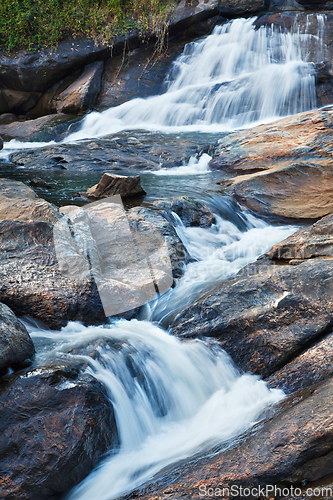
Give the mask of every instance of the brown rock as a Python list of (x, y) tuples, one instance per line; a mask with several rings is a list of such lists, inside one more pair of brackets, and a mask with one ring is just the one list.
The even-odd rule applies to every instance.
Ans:
[(333, 375), (333, 334), (329, 334), (312, 346), (308, 348), (294, 359), (272, 375), (266, 380), (270, 387), (279, 388), (289, 393), (302, 389), (332, 377)]
[(92, 200), (96, 200), (116, 195), (120, 195), (124, 199), (142, 196), (146, 194), (146, 193), (141, 186), (140, 181), (140, 176), (127, 176), (105, 173), (98, 184), (89, 189), (83, 194)]
[(54, 223), (59, 219), (60, 215), (56, 207), (37, 196), (33, 190), (21, 182), (14, 181), (0, 178), (0, 221), (10, 219), (24, 221), (42, 221)]
[(9, 89), (0, 89), (0, 113), (5, 113), (9, 111), (15, 111), (19, 113), (25, 113), (34, 107), (38, 101), (41, 96), (41, 94), (37, 92), (28, 92)]
[[(234, 498), (244, 499), (265, 498), (246, 491), (245, 495), (240, 492), (240, 488), (255, 488), (266, 485), (289, 486), (301, 486), (302, 480), (315, 481), (333, 473), (333, 415), (331, 409), (333, 393), (333, 379), (297, 393), (279, 406), (276, 416), (257, 427), (256, 431), (236, 443), (224, 452), (205, 457), (195, 457), (195, 460), (185, 464), (177, 464), (176, 470), (164, 471), (163, 477), (152, 484), (137, 491), (130, 498), (165, 500), (188, 499), (198, 500), (208, 494), (208, 489), (212, 488), (211, 492), (222, 498), (230, 498), (232, 485), (234, 485)], [(221, 491), (226, 488), (224, 495)]]
[(30, 186), (35, 187), (46, 189), (52, 189), (52, 186), (50, 185), (46, 182), (40, 178), (39, 177), (35, 177), (37, 178), (32, 179), (29, 184)]
[(261, 214), (303, 219), (318, 218), (333, 212), (333, 173), (330, 146), (332, 139), (333, 106), (316, 111), (302, 113), (278, 121), (273, 124), (259, 126), (230, 134), (219, 140), (214, 154), (214, 158), (210, 163), (211, 168), (225, 171), (228, 179), (233, 181), (233, 185), (230, 189), (238, 201)]
[(32, 357), (35, 351), (33, 343), (24, 325), (19, 321), (11, 310), (5, 305), (0, 303), (0, 373), (4, 371), (7, 368), (15, 368), (20, 367), (25, 360)]
[(104, 64), (101, 60), (86, 66), (81, 76), (56, 97), (55, 101), (55, 105), (58, 113), (77, 114), (85, 112), (92, 109), (97, 99), (101, 86), (101, 81)]
[(10, 378), (8, 382), (1, 385), (0, 394), (0, 466), (1, 470), (0, 495), (3, 500), (12, 500), (16, 498), (22, 500), (44, 500), (48, 498), (57, 498), (79, 483), (101, 460), (105, 452), (117, 446), (119, 442), (113, 408), (100, 382), (90, 375), (79, 375), (79, 370), (74, 367), (59, 366), (51, 368), (33, 370), (18, 378)]

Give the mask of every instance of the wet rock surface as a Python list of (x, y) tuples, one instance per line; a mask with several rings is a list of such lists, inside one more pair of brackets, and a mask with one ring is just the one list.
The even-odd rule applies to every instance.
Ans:
[(82, 480), (98, 463), (105, 452), (117, 447), (119, 442), (113, 408), (101, 383), (88, 374), (80, 376), (78, 367), (58, 366), (28, 371), (19, 377), (11, 376), (0, 384), (0, 466), (1, 470), (0, 493), (2, 499), (43, 500), (47, 498), (58, 498)]
[(272, 124), (255, 127), (251, 129), (230, 134), (218, 141), (210, 167), (224, 172), (226, 176), (224, 183), (232, 184), (229, 189), (237, 200), (251, 209), (261, 214), (303, 219), (319, 218), (333, 212), (333, 175), (330, 144), (332, 139), (333, 107), (302, 113), (280, 120)]
[[(229, 488), (229, 494), (234, 484), (234, 498), (245, 498), (239, 487), (250, 488), (267, 485), (302, 487), (302, 480), (307, 480), (309, 484), (333, 472), (331, 456), (333, 449), (333, 419), (331, 411), (331, 403), (333, 395), (333, 379), (327, 381), (298, 392), (278, 407), (275, 416), (262, 424), (253, 432), (222, 453), (202, 458), (198, 457), (185, 464), (179, 464), (172, 472), (164, 471), (164, 477), (151, 485), (137, 491), (130, 498), (150, 499), (152, 498), (160, 500), (184, 498), (189, 499), (200, 499), (209, 488), (223, 498), (222, 488)], [(246, 490), (246, 498), (259, 498), (252, 495)]]
[(59, 215), (55, 206), (38, 197), (36, 193), (32, 189), (21, 182), (0, 178), (0, 221), (10, 219), (18, 221), (40, 221), (54, 223), (59, 219)]
[(9, 307), (0, 303), (0, 374), (9, 368), (14, 369), (24, 365), (24, 363), (28, 358), (32, 358), (35, 352), (34, 345), (25, 327), (16, 317)]
[(172, 135), (166, 137), (160, 134), (127, 132), (116, 135), (107, 140), (102, 139), (90, 141), (80, 144), (59, 144), (37, 150), (32, 150), (13, 153), (10, 158), (11, 163), (19, 167), (23, 167), (27, 170), (51, 170), (93, 171), (100, 172), (111, 171), (117, 173), (135, 171), (156, 170), (181, 165), (200, 150), (201, 146), (196, 137), (187, 136), (179, 138)]

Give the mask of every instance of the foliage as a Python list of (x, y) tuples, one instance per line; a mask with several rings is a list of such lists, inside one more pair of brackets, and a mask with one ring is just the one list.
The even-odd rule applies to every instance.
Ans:
[(164, 31), (172, 5), (172, 0), (0, 0), (0, 46), (4, 46), (9, 51), (24, 47), (31, 49), (46, 46), (56, 46), (59, 41), (67, 35), (76, 36), (82, 35), (112, 43), (113, 37), (118, 34), (122, 34), (133, 29), (139, 29), (142, 36), (161, 35)]

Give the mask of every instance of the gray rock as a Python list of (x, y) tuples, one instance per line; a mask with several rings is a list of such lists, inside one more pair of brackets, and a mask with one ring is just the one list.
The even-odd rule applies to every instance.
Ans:
[(55, 104), (58, 113), (79, 114), (92, 109), (96, 101), (101, 88), (101, 81), (104, 64), (101, 60), (86, 66), (81, 76), (56, 97)]
[(3, 147), (3, 144), (4, 142), (2, 138), (0, 136), (0, 151)]
[(3, 124), (10, 123), (17, 120), (17, 116), (15, 114), (11, 113), (4, 113), (0, 115), (0, 124)]
[(27, 358), (31, 358), (35, 352), (34, 345), (25, 327), (16, 317), (9, 307), (0, 303), (0, 373), (4, 371), (7, 368), (18, 368)]

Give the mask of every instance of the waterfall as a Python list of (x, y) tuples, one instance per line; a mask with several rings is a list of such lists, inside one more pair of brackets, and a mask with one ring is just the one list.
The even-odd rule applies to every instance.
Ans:
[[(257, 377), (249, 374), (240, 374), (229, 356), (214, 342), (194, 341), (182, 341), (170, 335), (155, 323), (145, 320), (122, 320), (103, 327), (86, 327), (73, 321), (59, 332), (48, 331), (26, 324), (38, 352), (38, 362), (47, 365), (56, 358), (72, 363), (76, 359), (87, 364), (87, 370), (104, 385), (114, 406), (121, 447), (111, 454), (79, 485), (67, 496), (68, 500), (111, 500), (127, 493), (150, 479), (163, 468), (172, 463), (216, 446), (226, 444), (246, 430), (259, 420), (265, 407), (284, 398), (280, 390), (269, 390), (266, 384)], [(169, 318), (190, 303), (200, 290), (233, 273), (294, 231), (294, 226), (277, 228), (215, 200), (228, 220), (216, 214), (217, 224), (211, 228), (186, 228), (176, 215), (174, 221), (176, 230), (194, 261), (188, 265), (183, 276), (172, 290), (146, 309), (146, 318), (156, 320)]]
[[(44, 354), (44, 360), (53, 359), (56, 355), (88, 362), (88, 371), (104, 384), (114, 407), (121, 445), (119, 451), (108, 458), (68, 495), (68, 500), (110, 500), (128, 492), (149, 479), (162, 468), (177, 460), (183, 459), (239, 435), (257, 420), (266, 406), (281, 400), (284, 394), (279, 390), (269, 390), (264, 382), (253, 376), (246, 374), (240, 375), (225, 352), (212, 342), (211, 346), (200, 341), (183, 342), (169, 335), (163, 330), (148, 322), (134, 320), (120, 322), (107, 328), (97, 327), (84, 327), (79, 324), (71, 323), (59, 333), (29, 329), (36, 345), (47, 340), (53, 343), (53, 349)], [(86, 354), (87, 346), (96, 344), (96, 339), (100, 345), (95, 350), (97, 354), (91, 357)]]
[[(211, 35), (201, 40), (186, 45), (183, 53), (175, 62), (167, 81), (168, 88), (164, 94), (145, 99), (135, 99), (100, 113), (91, 113), (85, 118), (81, 130), (69, 136), (67, 141), (103, 136), (127, 129), (142, 129), (168, 131), (206, 131), (212, 132), (229, 131), (303, 111), (316, 107), (315, 74), (314, 63), (324, 59), (325, 53), (323, 41), (324, 31), (324, 15), (307, 15), (307, 21), (303, 29), (299, 28), (296, 15), (294, 26), (289, 32), (273, 25), (256, 29), (253, 19), (237, 19), (215, 28)], [(310, 34), (312, 23), (317, 25), (317, 35)], [(308, 59), (311, 53), (312, 62)]]

